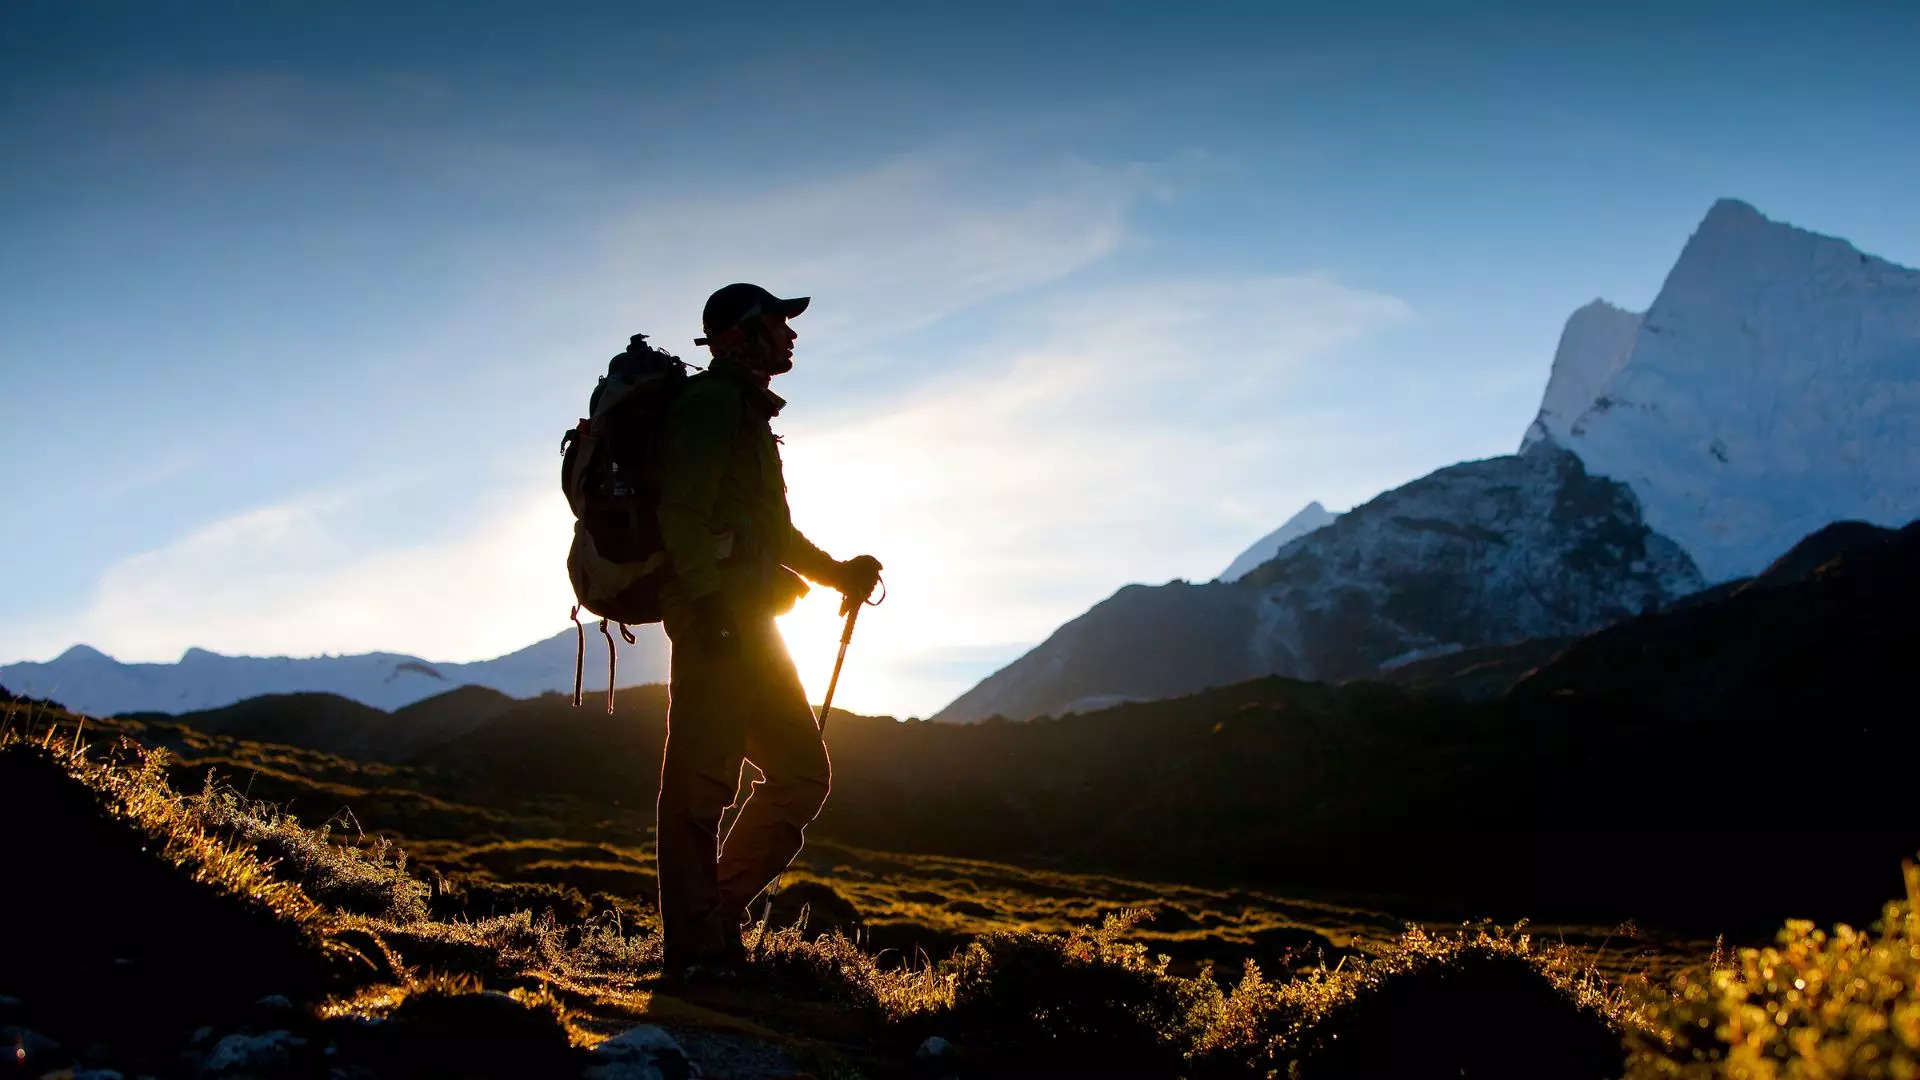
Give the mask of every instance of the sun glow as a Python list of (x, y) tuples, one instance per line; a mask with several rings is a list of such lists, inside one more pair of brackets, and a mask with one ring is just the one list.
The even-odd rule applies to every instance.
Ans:
[[(835, 707), (864, 712), (903, 713), (903, 703), (928, 703), (929, 687), (915, 685), (902, 669), (914, 656), (950, 639), (956, 629), (942, 617), (941, 590), (954, 584), (948, 574), (956, 554), (945, 549), (955, 538), (919, 513), (912, 494), (925, 486), (912, 478), (920, 446), (893, 444), (882, 454), (871, 438), (795, 437), (785, 456), (793, 520), (808, 536), (839, 559), (869, 552), (883, 562), (884, 601), (862, 609), (836, 694)], [(844, 623), (838, 612), (841, 596), (829, 586), (818, 585), (777, 622), (812, 702), (818, 705), (827, 688)]]
[[(887, 596), (879, 605), (862, 607), (835, 697), (836, 710), (896, 712), (903, 701), (922, 701), (927, 697), (896, 674), (900, 662), (941, 638), (942, 625), (922, 586), (916, 590), (912, 583), (923, 582), (928, 565), (937, 565), (929, 552), (908, 548), (888, 549), (877, 536), (870, 550), (887, 565), (882, 574)], [(796, 664), (810, 701), (818, 705), (826, 692), (845, 621), (838, 613), (841, 596), (829, 586), (817, 585), (776, 623)], [(849, 557), (868, 549), (833, 551), (839, 557)]]

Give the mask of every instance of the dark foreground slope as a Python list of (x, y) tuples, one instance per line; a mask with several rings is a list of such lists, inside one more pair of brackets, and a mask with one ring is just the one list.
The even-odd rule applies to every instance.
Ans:
[[(749, 962), (732, 980), (688, 986), (661, 981), (657, 935), (649, 920), (567, 923), (525, 911), (448, 922), (414, 906), (363, 903), (373, 894), (423, 896), (428, 888), (363, 840), (300, 829), (272, 806), (216, 788), (191, 799), (168, 791), (156, 760), (119, 746), (105, 762), (74, 742), (78, 718), (55, 714), (0, 735), (0, 834), (15, 873), (102, 886), (79, 907), (63, 888), (5, 890), (0, 1015), (16, 1068), (26, 1074), (291, 1077), (562, 1077), (1023, 1076), (1559, 1077), (1694, 1080), (1754, 1074), (1763, 1061), (1787, 1075), (1909, 1076), (1920, 1064), (1911, 1022), (1920, 1006), (1920, 874), (1907, 866), (1904, 903), (1888, 904), (1871, 932), (1790, 924), (1774, 949), (1751, 949), (1712, 970), (1693, 968), (1665, 985), (1604, 977), (1576, 951), (1489, 927), (1436, 936), (1414, 929), (1330, 967), (1280, 956), (1222, 980), (1207, 969), (1181, 976), (1131, 940), (1140, 916), (1127, 912), (1070, 932), (987, 931), (945, 957), (903, 966), (836, 934), (811, 937), (802, 925), (748, 932)], [(339, 891), (339, 876), (380, 880), (382, 889)], [(267, 838), (302, 857), (261, 860)], [(1759, 862), (1799, 853), (1757, 852)]]
[[(1397, 1061), (1374, 1050), (1355, 1057), (1346, 1036), (1390, 1023), (1423, 1043), (1424, 1075), (1520, 1076), (1544, 1059), (1567, 1077), (1613, 1077), (1624, 1062), (1632, 1012), (1594, 990), (1600, 977), (1565, 949), (1537, 948), (1521, 937), (1481, 932), (1437, 939), (1415, 933), (1339, 973), (1244, 970), (1236, 984), (1176, 975), (1126, 938), (1140, 920), (1132, 913), (1065, 934), (986, 933), (936, 963), (891, 968), (838, 934), (809, 939), (799, 926), (753, 933), (749, 965), (725, 983), (663, 983), (651, 921), (567, 924), (525, 913), (450, 922), (333, 887), (339, 875), (381, 877), (391, 894), (424, 895), (426, 887), (355, 840), (291, 827), (273, 806), (217, 791), (185, 798), (167, 789), (158, 759), (120, 748), (121, 765), (91, 757), (74, 740), (77, 718), (53, 716), (41, 741), (0, 735), (0, 835), (18, 872), (86, 887), (78, 900), (60, 888), (6, 889), (0, 939), (5, 952), (0, 1017), (14, 1052), (7, 1066), (32, 1075), (85, 1068), (163, 1076), (743, 1077), (944, 1075), (949, 1076), (1244, 1076), (1292, 1066), (1308, 1076), (1360, 1076)], [(1526, 1034), (1499, 1036), (1461, 1019), (1497, 1012)], [(304, 857), (262, 859), (265, 838)], [(919, 1056), (913, 1047), (960, 1046)]]

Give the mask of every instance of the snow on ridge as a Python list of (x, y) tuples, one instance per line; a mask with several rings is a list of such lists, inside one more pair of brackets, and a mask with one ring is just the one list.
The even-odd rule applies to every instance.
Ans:
[[(1857, 519), (1894, 527), (1920, 514), (1920, 400), (1920, 273), (1860, 251), (1849, 242), (1770, 220), (1745, 202), (1725, 198), (1714, 205), (1690, 239), (1634, 334), (1623, 363), (1564, 430), (1546, 422), (1546, 434), (1581, 457), (1590, 471), (1627, 483), (1642, 502), (1647, 525), (1685, 546), (1710, 583), (1750, 575), (1802, 537), (1834, 520)], [(1561, 401), (1543, 401), (1543, 417)]]
[(1298, 538), (1333, 522), (1339, 515), (1326, 510), (1318, 500), (1310, 502), (1278, 528), (1256, 542), (1243, 552), (1218, 576), (1218, 580), (1229, 582), (1236, 581), (1252, 570), (1275, 557), (1279, 551)]
[(1555, 352), (1551, 372), (1538, 414), (1525, 433), (1520, 447), (1522, 451), (1545, 438), (1562, 443), (1575, 420), (1606, 393), (1611, 382), (1629, 360), (1644, 315), (1619, 308), (1600, 298), (1576, 310), (1568, 319)]

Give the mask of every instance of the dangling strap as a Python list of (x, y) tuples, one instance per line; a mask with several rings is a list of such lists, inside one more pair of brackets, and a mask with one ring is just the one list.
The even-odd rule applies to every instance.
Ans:
[(632, 645), (636, 643), (637, 639), (626, 623), (619, 623), (619, 628), (621, 635), (627, 644)]
[(607, 711), (610, 716), (614, 713), (615, 679), (616, 671), (616, 647), (606, 619), (602, 618), (599, 624), (600, 631), (606, 639), (608, 647), (609, 661), (609, 672), (607, 692)]
[(584, 654), (584, 628), (578, 618), (579, 605), (575, 604), (570, 611), (570, 617), (576, 627), (577, 643), (575, 681), (572, 700), (572, 706), (576, 708), (582, 704), (582, 689)]

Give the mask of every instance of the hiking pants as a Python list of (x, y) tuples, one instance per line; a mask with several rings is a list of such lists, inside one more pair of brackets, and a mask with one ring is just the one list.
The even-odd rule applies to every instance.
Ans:
[[(830, 765), (823, 738), (796, 671), (770, 615), (742, 618), (736, 652), (718, 657), (676, 643), (671, 652), (668, 727), (658, 801), (656, 834), (662, 931), (668, 964), (678, 964), (737, 950), (744, 908), (789, 864), (803, 845), (803, 828), (817, 816), (830, 790)], [(762, 776), (753, 782), (723, 843), (718, 838), (718, 824), (735, 800), (743, 760), (751, 761)], [(665, 629), (674, 638), (675, 621), (670, 615)]]

